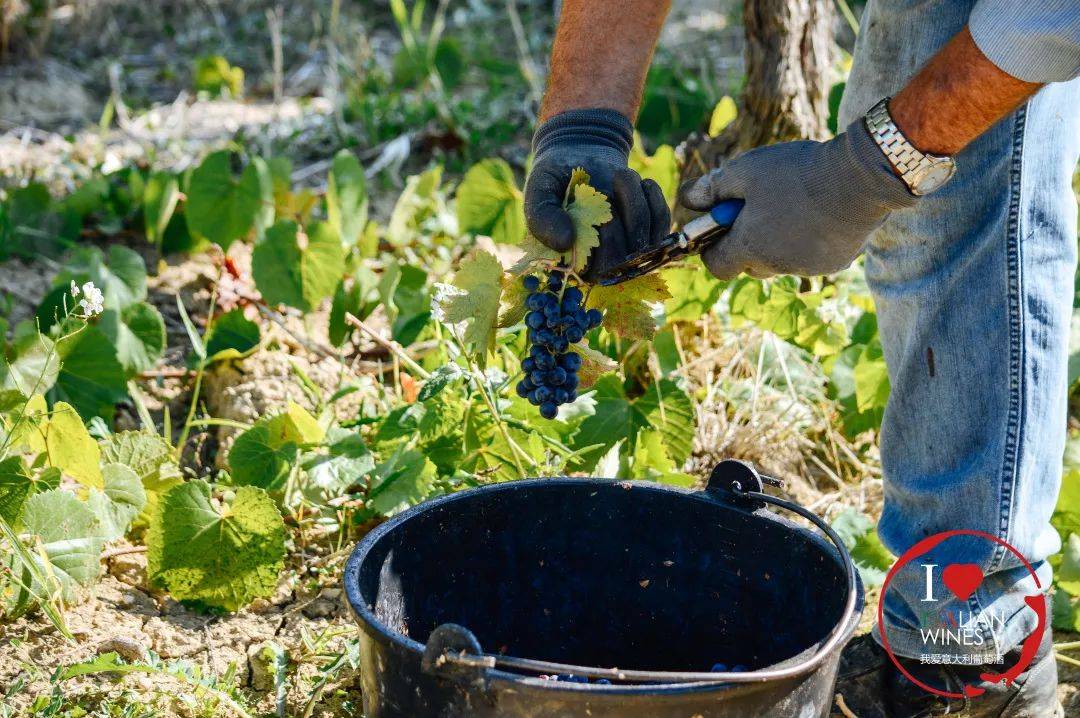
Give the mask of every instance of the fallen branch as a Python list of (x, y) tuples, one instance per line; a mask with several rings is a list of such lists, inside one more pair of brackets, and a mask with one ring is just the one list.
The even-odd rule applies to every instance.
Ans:
[(411, 358), (401, 345), (394, 341), (383, 338), (380, 334), (350, 313), (345, 313), (346, 322), (363, 332), (379, 345), (384, 347), (422, 378), (426, 379), (430, 377), (430, 373)]

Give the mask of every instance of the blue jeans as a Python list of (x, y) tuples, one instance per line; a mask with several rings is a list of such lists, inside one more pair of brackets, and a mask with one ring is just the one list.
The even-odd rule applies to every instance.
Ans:
[[(1008, 542), (1032, 563), (1044, 591), (1052, 578), (1046, 558), (1060, 549), (1060, 539), (1049, 523), (1059, 488), (1066, 429), (1067, 356), (1077, 245), (1077, 206), (1071, 183), (1080, 148), (1080, 82), (1049, 85), (957, 155), (958, 173), (950, 183), (909, 210), (895, 212), (867, 243), (865, 273), (877, 307), (880, 334), (892, 388), (880, 435), (885, 482), (879, 533), (885, 547), (898, 556), (928, 535), (955, 529), (978, 529)], [(968, 537), (945, 541), (932, 553), (899, 572), (885, 594), (884, 627), (880, 626), (896, 654), (918, 659), (930, 652), (972, 656), (1007, 653), (1035, 628), (1036, 615), (1023, 598), (1039, 592), (1029, 573), (1010, 552), (988, 540)], [(943, 44), (964, 26), (974, 0), (871, 0), (864, 13), (852, 70), (841, 106), (840, 127), (861, 115), (879, 99), (896, 93)], [(986, 577), (970, 598), (961, 602), (941, 581), (941, 568), (953, 563), (977, 564)], [(950, 616), (973, 628), (976, 639), (946, 645), (920, 630), (948, 625)], [(927, 569), (920, 564), (937, 564), (931, 569), (933, 601), (927, 601)]]

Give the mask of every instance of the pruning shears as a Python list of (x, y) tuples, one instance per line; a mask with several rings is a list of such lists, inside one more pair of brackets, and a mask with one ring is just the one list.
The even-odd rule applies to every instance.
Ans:
[(648, 273), (679, 258), (700, 253), (718, 241), (730, 230), (745, 203), (743, 199), (730, 199), (722, 202), (706, 213), (686, 223), (681, 229), (666, 236), (658, 243), (632, 253), (621, 263), (607, 269), (597, 277), (597, 284), (608, 286), (621, 283)]

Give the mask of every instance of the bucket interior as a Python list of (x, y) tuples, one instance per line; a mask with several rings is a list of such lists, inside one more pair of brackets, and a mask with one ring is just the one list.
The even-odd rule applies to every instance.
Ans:
[(834, 549), (804, 529), (703, 498), (639, 484), (549, 479), (463, 494), (414, 515), (379, 537), (359, 566), (360, 595), (380, 623), (423, 644), (441, 623), (458, 623), (474, 632), (485, 652), (589, 666), (675, 671), (708, 671), (715, 663), (742, 664), (752, 670), (790, 659), (821, 641), (844, 616), (845, 574)]

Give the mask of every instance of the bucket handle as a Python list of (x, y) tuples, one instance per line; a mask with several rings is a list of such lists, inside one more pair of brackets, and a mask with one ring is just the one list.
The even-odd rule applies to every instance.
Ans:
[(755, 508), (769, 504), (795, 513), (810, 522), (826, 535), (837, 549), (846, 573), (846, 598), (842, 618), (813, 654), (795, 664), (780, 668), (743, 672), (690, 672), (631, 670), (575, 665), (483, 653), (476, 638), (469, 630), (451, 623), (436, 627), (426, 645), (422, 667), (425, 671), (452, 678), (466, 673), (504, 668), (539, 674), (561, 674), (622, 681), (669, 684), (752, 683), (787, 679), (802, 675), (820, 666), (847, 637), (858, 594), (856, 568), (842, 540), (826, 522), (811, 511), (793, 502), (763, 493), (763, 484), (782, 485), (778, 480), (760, 475), (747, 463), (735, 460), (724, 460), (714, 468), (706, 489), (711, 498), (732, 502), (747, 502)]

